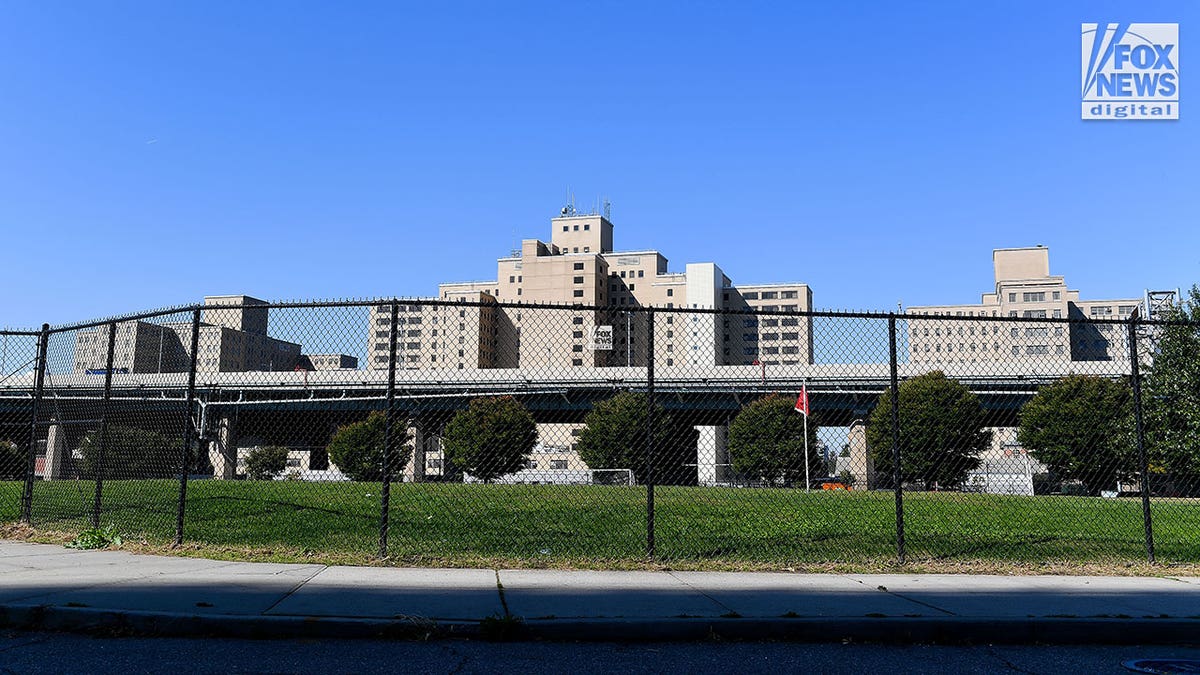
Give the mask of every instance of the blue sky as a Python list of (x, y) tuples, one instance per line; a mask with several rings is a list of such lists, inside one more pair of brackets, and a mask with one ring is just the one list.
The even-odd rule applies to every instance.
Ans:
[(1187, 77), (1182, 78), (1179, 122), (1084, 122), (1079, 119), (1080, 23), (1087, 21), (1179, 22), (1185, 72), (1196, 2), (835, 3), (595, 3), (358, 3), (349, 10), (330, 3), (106, 3), (12, 2), (0, 4), (0, 220), (5, 248), (0, 324), (31, 326), (195, 301), (206, 294), (246, 293), (269, 299), (431, 295), (439, 281), (495, 278), (495, 259), (530, 237), (549, 238), (549, 222), (571, 188), (581, 208), (610, 197), (618, 249), (659, 248), (679, 271), (686, 262), (715, 261), (736, 282), (809, 282), (820, 308), (885, 309), (905, 305), (974, 301), (991, 286), (992, 247), (1049, 245), (1052, 269), (1086, 297), (1124, 296), (1200, 282), (1200, 145)]

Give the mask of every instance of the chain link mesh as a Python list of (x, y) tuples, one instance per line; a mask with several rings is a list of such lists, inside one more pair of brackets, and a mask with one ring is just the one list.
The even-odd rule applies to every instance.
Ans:
[[(1144, 560), (1153, 545), (1162, 560), (1197, 562), (1200, 484), (1200, 335), (1195, 324), (1132, 319), (867, 314), (730, 309), (502, 305), (482, 295), (478, 301), (397, 300), (270, 304), (235, 296), (210, 299), (202, 306), (50, 330), (39, 362), (37, 333), (4, 332), (4, 382), (0, 383), (0, 514), (51, 531), (73, 532), (100, 524), (152, 542), (186, 541), (241, 550), (363, 558), (382, 553), (407, 564), (625, 565), (652, 560), (687, 566), (771, 566), (908, 561), (1092, 562)], [(22, 513), (22, 493), (31, 484), (30, 511)]]

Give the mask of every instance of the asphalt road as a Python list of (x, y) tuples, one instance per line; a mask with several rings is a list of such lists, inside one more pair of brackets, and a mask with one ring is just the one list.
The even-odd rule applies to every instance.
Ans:
[(272, 641), (145, 638), (101, 638), (70, 634), (0, 631), (0, 673), (251, 673), (324, 673), (400, 672), (411, 673), (580, 673), (603, 672), (640, 673), (762, 673), (799, 672), (844, 673), (1130, 673), (1120, 665), (1126, 660), (1151, 657), (1200, 658), (1200, 648), (1151, 647), (915, 646), (754, 643), (686, 643), (625, 645), (597, 643), (496, 643), (465, 641), (416, 642), (293, 640)]

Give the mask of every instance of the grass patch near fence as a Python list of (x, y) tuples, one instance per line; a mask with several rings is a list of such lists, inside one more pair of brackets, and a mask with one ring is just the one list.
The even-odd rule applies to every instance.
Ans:
[[(625, 486), (394, 484), (391, 495), (388, 564), (435, 566), (723, 569), (792, 569), (834, 571), (866, 571), (891, 568), (896, 560), (894, 497), (890, 492), (806, 492), (787, 489), (659, 487), (656, 492), (656, 557), (646, 559), (646, 488)], [(1141, 507), (1139, 500), (1059, 496), (1033, 497), (946, 493), (905, 493), (907, 553), (913, 569), (941, 571), (1063, 571), (1136, 569), (1145, 556)], [(188, 484), (183, 553), (233, 559), (378, 564), (380, 484), (196, 480)], [(170, 480), (108, 481), (104, 487), (101, 526), (115, 525), (127, 549), (165, 551), (174, 538), (179, 483)], [(94, 485), (88, 482), (67, 480), (35, 483), (32, 531), (9, 527), (5, 534), (34, 540), (72, 536), (90, 527)], [(1192, 565), (1200, 561), (1200, 500), (1155, 500), (1153, 509), (1158, 559)], [(20, 484), (0, 482), (0, 522), (13, 523), (19, 519)]]

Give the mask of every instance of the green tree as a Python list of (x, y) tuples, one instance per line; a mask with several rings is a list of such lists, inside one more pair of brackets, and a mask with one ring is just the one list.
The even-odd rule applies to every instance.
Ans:
[(457, 468), (486, 483), (525, 467), (528, 456), (538, 441), (537, 427), (533, 417), (516, 399), (510, 396), (474, 398), (466, 410), (459, 411), (446, 425), (441, 438), (446, 456)]
[[(961, 485), (968, 473), (980, 465), (978, 456), (990, 443), (991, 433), (984, 428), (985, 416), (978, 398), (959, 382), (948, 378), (940, 371), (933, 371), (902, 382), (898, 390), (900, 429), (901, 477), (903, 482), (921, 482), (927, 490), (936, 486), (946, 488)], [(880, 484), (891, 484), (893, 469), (891, 388), (884, 391), (868, 419), (866, 434), (869, 449)]]
[[(585, 427), (580, 433), (577, 449), (582, 459), (591, 469), (630, 469), (638, 483), (645, 483), (650, 479), (647, 457), (647, 399), (644, 393), (622, 392), (596, 404), (584, 419)], [(654, 450), (654, 479), (657, 484), (694, 484), (696, 480), (695, 461), (697, 433), (692, 427), (676, 421), (657, 405), (655, 415)]]
[(0, 440), (0, 480), (19, 480), (24, 477), (26, 469), (26, 457), (17, 444), (9, 440)]
[(253, 480), (270, 480), (276, 477), (286, 468), (289, 452), (288, 448), (280, 446), (267, 446), (253, 448), (246, 457), (247, 476)]
[[(805, 480), (805, 422), (802, 414), (796, 411), (794, 398), (770, 395), (754, 401), (742, 408), (729, 426), (728, 445), (732, 467), (741, 475), (772, 484), (791, 485)], [(810, 479), (824, 476), (827, 468), (821, 458), (817, 436), (818, 425), (811, 419), (808, 424), (808, 470)]]
[[(139, 479), (168, 478), (177, 476), (179, 471), (180, 442), (156, 432), (127, 426), (111, 424), (107, 429), (107, 442), (103, 455), (103, 477), (111, 479)], [(80, 444), (81, 472), (85, 478), (95, 478), (100, 464), (100, 430), (86, 433)]]
[(1192, 493), (1200, 489), (1200, 288), (1193, 286), (1189, 291), (1187, 300), (1168, 317), (1175, 324), (1150, 328), (1155, 337), (1151, 342), (1153, 359), (1146, 370), (1142, 395), (1147, 450), (1151, 468), (1151, 482), (1153, 486), (1155, 473), (1166, 473), (1181, 491)]
[[(385, 412), (375, 410), (364, 420), (340, 427), (334, 434), (327, 447), (329, 458), (345, 475), (356, 481), (381, 481), (383, 476), (384, 441), (386, 421)], [(408, 438), (405, 418), (397, 415), (393, 424), (393, 452), (390, 464), (393, 476), (398, 475), (409, 460), (412, 450), (407, 444)]]
[(1131, 389), (1126, 382), (1095, 376), (1069, 375), (1041, 388), (1035, 396), (1023, 406), (1019, 414), (1018, 443), (1030, 450), (1032, 456), (1045, 465), (1060, 478), (1080, 480), (1093, 495), (1102, 489), (1113, 489), (1118, 480), (1130, 477), (1135, 471), (1136, 459)]

